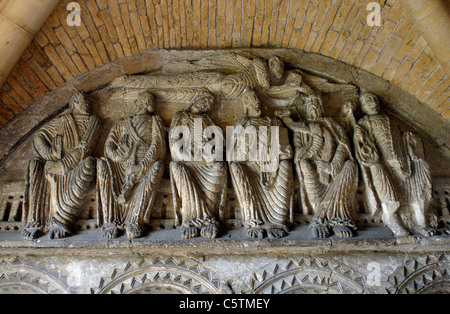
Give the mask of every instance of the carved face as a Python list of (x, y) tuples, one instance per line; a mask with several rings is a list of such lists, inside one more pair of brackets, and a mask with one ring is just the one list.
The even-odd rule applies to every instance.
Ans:
[(322, 118), (323, 118), (322, 107), (322, 105), (318, 97), (311, 97), (306, 100), (306, 105), (307, 107), (306, 112), (308, 121), (309, 120), (316, 120)]
[(282, 78), (285, 68), (284, 62), (278, 57), (273, 57), (269, 59), (269, 68), (271, 73), (274, 77), (278, 79)]
[(371, 115), (378, 114), (380, 109), (379, 106), (378, 98), (374, 95), (370, 94), (363, 94), (360, 98), (362, 112), (367, 115)]
[(81, 92), (76, 92), (71, 98), (69, 103), (70, 109), (73, 113), (81, 113), (83, 114), (90, 113), (91, 109), (91, 107), (88, 100), (86, 95), (85, 94)]
[(259, 117), (263, 114), (262, 113), (259, 99), (257, 95), (254, 91), (249, 91), (244, 94), (243, 99), (244, 107), (246, 111), (248, 116), (252, 118), (255, 117)]
[(139, 95), (136, 101), (136, 104), (138, 111), (143, 111), (145, 110), (146, 112), (153, 113), (155, 110), (155, 100), (153, 95), (149, 93), (145, 93), (140, 95)]
[(214, 97), (211, 95), (205, 95), (197, 98), (192, 105), (190, 109), (191, 113), (196, 114), (204, 114), (208, 113), (213, 109), (214, 105)]

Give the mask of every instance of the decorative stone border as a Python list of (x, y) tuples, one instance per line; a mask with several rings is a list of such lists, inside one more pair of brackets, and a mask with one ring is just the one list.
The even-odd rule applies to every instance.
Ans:
[(393, 286), (386, 289), (389, 294), (431, 294), (444, 291), (450, 291), (450, 260), (447, 254), (441, 254), (439, 255), (427, 255), (409, 260), (403, 266), (398, 269), (390, 276), (388, 282)]
[(70, 294), (69, 290), (57, 269), (49, 269), (47, 264), (38, 264), (24, 260), (18, 257), (11, 259), (4, 259), (0, 264), (0, 294), (15, 294), (19, 293), (46, 294)]
[(240, 293), (261, 294), (281, 294), (304, 293), (320, 293), (343, 294), (347, 293), (360, 294), (367, 293), (365, 279), (350, 268), (338, 264), (332, 261), (316, 258), (303, 258), (297, 261), (291, 260), (286, 263), (275, 263), (268, 266), (254, 274), (253, 278), (248, 285), (240, 288)]
[(98, 289), (92, 289), (92, 292), (98, 294), (126, 294), (157, 293), (205, 294), (221, 294), (232, 293), (228, 285), (215, 277), (214, 273), (191, 259), (175, 258), (172, 257), (168, 258), (160, 258), (152, 259), (144, 258), (138, 263), (129, 262), (124, 270), (114, 269), (110, 278), (102, 278)]

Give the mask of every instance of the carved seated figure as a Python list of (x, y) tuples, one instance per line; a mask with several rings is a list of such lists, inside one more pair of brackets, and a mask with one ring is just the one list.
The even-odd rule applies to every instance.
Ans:
[(330, 236), (330, 228), (339, 237), (348, 238), (353, 236), (356, 226), (352, 218), (354, 205), (358, 184), (358, 167), (352, 156), (350, 143), (343, 129), (334, 120), (323, 116), (322, 99), (316, 95), (310, 95), (305, 99), (306, 111), (306, 123), (294, 122), (286, 111), (280, 114), (285, 123), (294, 133), (294, 142), (296, 149), (294, 161), (300, 182), (300, 186), (302, 190), (303, 203), (308, 212), (312, 212), (314, 216), (311, 226), (317, 238), (325, 238)]
[[(249, 230), (247, 234), (250, 238), (261, 239), (267, 236), (271, 238), (281, 238), (286, 236), (293, 219), (293, 176), (291, 160), (293, 155), (292, 148), (289, 143), (285, 141), (288, 137), (287, 131), (278, 118), (272, 118), (262, 115), (258, 95), (252, 90), (248, 90), (244, 95), (242, 100), (247, 115), (236, 124), (235, 129), (237, 137), (233, 137), (233, 142), (229, 152), (230, 170), (233, 183), (242, 212), (244, 227)], [(266, 149), (266, 156), (273, 156), (265, 159), (262, 153), (252, 156), (257, 150)], [(280, 129), (286, 131), (282, 137)], [(241, 152), (243, 157), (238, 157)], [(273, 133), (276, 129), (278, 133)]]
[(218, 160), (223, 160), (223, 155), (219, 157), (211, 151), (223, 152), (223, 139), (216, 142), (209, 154), (205, 148), (209, 145), (212, 134), (208, 134), (207, 129), (214, 130), (216, 139), (222, 135), (218, 128), (208, 115), (214, 107), (215, 99), (212, 94), (204, 93), (195, 98), (188, 108), (180, 111), (174, 115), (171, 125), (169, 141), (173, 161), (170, 165), (170, 171), (175, 213), (176, 224), (181, 227), (181, 235), (183, 239), (190, 239), (200, 235), (209, 238), (217, 238), (220, 230), (220, 222), (223, 218), (223, 214), (227, 193), (227, 164)]
[(139, 111), (134, 115), (118, 121), (113, 127), (107, 139), (105, 146), (106, 157), (98, 160), (98, 200), (102, 210), (104, 220), (102, 229), (106, 238), (116, 238), (120, 229), (124, 228), (129, 239), (141, 237), (145, 227), (150, 221), (152, 209), (158, 188), (164, 172), (164, 166), (163, 162), (166, 152), (165, 137), (162, 120), (159, 116), (154, 115), (155, 107), (155, 100), (153, 95), (146, 92), (139, 94), (136, 104)]
[(380, 109), (379, 99), (374, 95), (369, 93), (363, 93), (360, 98), (362, 112), (366, 115), (357, 123), (354, 114), (355, 106), (350, 103), (344, 106), (342, 112), (354, 130), (354, 140), (356, 155), (361, 167), (365, 187), (364, 191), (365, 203), (373, 216), (382, 211), (382, 220), (393, 232), (398, 237), (409, 235), (413, 229), (425, 236), (431, 236), (436, 234), (436, 230), (429, 227), (426, 217), (426, 213), (432, 197), (432, 186), (430, 169), (424, 158), (423, 142), (411, 132), (401, 133), (399, 129), (393, 125), (388, 116), (379, 113)]
[(80, 213), (81, 207), (88, 192), (89, 187), (95, 178), (95, 160), (92, 156), (101, 134), (102, 124), (99, 118), (90, 113), (91, 108), (86, 96), (83, 92), (77, 92), (70, 98), (69, 105), (70, 112), (55, 119), (42, 128), (34, 137), (32, 144), (35, 158), (29, 165), (26, 184), (25, 199), (25, 209), (27, 213), (27, 224), (23, 233), (25, 238), (34, 239), (38, 237), (49, 228), (49, 234), (51, 239), (58, 239), (66, 237), (72, 234), (73, 225)]

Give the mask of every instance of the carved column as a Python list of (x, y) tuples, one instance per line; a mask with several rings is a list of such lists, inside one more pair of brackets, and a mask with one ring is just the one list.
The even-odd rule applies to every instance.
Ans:
[(57, 0), (1, 0), (0, 5), (0, 88), (4, 83), (12, 70), (36, 34), (55, 8), (59, 1)]

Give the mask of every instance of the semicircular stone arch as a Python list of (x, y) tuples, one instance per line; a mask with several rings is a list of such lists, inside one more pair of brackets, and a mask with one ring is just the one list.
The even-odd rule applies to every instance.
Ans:
[(35, 265), (35, 263), (28, 263), (17, 257), (12, 260), (3, 260), (0, 264), (0, 294), (70, 294), (69, 288), (67, 286), (61, 278), (59, 272), (54, 269), (51, 270), (47, 269), (46, 265)]
[(438, 254), (436, 255), (430, 255), (422, 256), (409, 260), (402, 266), (398, 269), (390, 276), (388, 281), (392, 286), (387, 289), (388, 293), (393, 294), (450, 294), (450, 262), (447, 254)]
[(149, 259), (145, 258), (136, 263), (130, 261), (124, 269), (115, 269), (112, 273), (111, 277), (101, 279), (101, 282), (98, 288), (92, 290), (93, 293), (104, 294), (144, 294), (148, 293), (177, 294), (214, 294), (231, 293), (231, 290), (226, 283), (216, 278), (214, 272), (206, 268), (202, 264), (190, 259), (172, 258), (161, 258)]
[(287, 262), (280, 262), (271, 264), (265, 267), (254, 274), (252, 279), (249, 284), (240, 288), (242, 293), (259, 294), (312, 294), (358, 294), (367, 293), (365, 279), (352, 269), (348, 267), (340, 265), (335, 262), (323, 259), (315, 258), (303, 258), (299, 260), (290, 260)]

